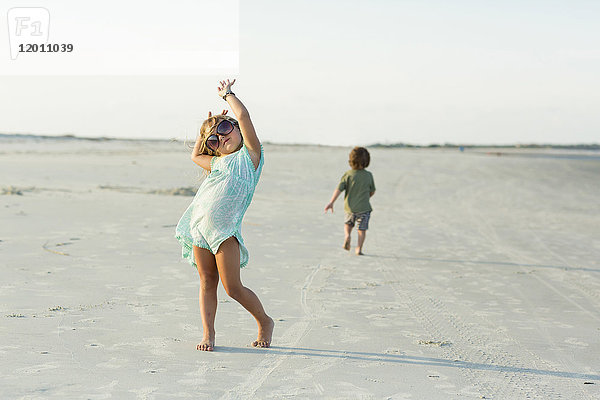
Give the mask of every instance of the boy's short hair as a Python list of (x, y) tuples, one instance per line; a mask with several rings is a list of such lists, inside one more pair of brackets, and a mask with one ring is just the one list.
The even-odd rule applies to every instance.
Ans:
[(363, 169), (369, 166), (370, 160), (370, 155), (366, 148), (362, 147), (356, 147), (350, 152), (349, 159), (349, 163), (352, 169)]

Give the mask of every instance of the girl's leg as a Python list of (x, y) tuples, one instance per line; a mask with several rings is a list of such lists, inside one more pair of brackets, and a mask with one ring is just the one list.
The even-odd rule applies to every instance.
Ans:
[(356, 254), (359, 255), (363, 255), (362, 250), (363, 245), (366, 237), (366, 230), (361, 230), (359, 229), (357, 230), (358, 234), (358, 242), (356, 250)]
[(352, 226), (348, 224), (344, 224), (345, 237), (344, 244), (343, 248), (346, 250), (350, 250), (351, 244), (351, 232), (353, 228)]
[(194, 246), (193, 251), (200, 279), (199, 301), (203, 327), (203, 341), (197, 345), (197, 350), (210, 351), (214, 350), (215, 336), (215, 332), (214, 325), (217, 306), (217, 288), (219, 280), (219, 276), (214, 255), (209, 250)]
[(240, 256), (239, 243), (235, 237), (230, 237), (223, 242), (219, 248), (215, 256), (218, 271), (224, 287), (228, 295), (237, 301), (254, 316), (258, 325), (258, 339), (251, 344), (256, 347), (270, 347), (271, 339), (274, 326), (274, 321), (266, 314), (260, 301), (254, 292), (242, 285), (240, 274)]

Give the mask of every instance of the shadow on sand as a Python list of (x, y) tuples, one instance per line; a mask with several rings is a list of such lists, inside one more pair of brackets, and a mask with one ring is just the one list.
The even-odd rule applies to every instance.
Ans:
[(338, 358), (342, 360), (348, 360), (371, 361), (381, 363), (422, 365), (431, 366), (457, 368), (490, 371), (506, 372), (541, 375), (575, 379), (580, 379), (589, 381), (596, 380), (600, 380), (600, 375), (560, 371), (543, 370), (539, 369), (478, 363), (456, 360), (452, 360), (436, 358), (411, 356), (396, 354), (385, 354), (349, 351), (316, 349), (293, 347), (273, 346), (269, 349), (251, 348), (242, 348), (222, 346), (216, 346), (214, 352), (231, 353), (250, 353), (273, 354), (283, 356), (289, 356), (331, 358)]
[(431, 261), (448, 263), (471, 264), (497, 265), (506, 266), (529, 267), (558, 269), (568, 271), (600, 272), (600, 269), (581, 267), (573, 267), (562, 265), (555, 265), (533, 264), (497, 261), (467, 260), (421, 257), (414, 257), (402, 256), (388, 255), (368, 254), (366, 253), (362, 255), (365, 257), (381, 258), (401, 260)]

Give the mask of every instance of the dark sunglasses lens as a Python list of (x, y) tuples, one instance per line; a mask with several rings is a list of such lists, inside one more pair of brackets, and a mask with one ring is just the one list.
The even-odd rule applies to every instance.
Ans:
[(219, 144), (219, 140), (217, 136), (215, 135), (210, 135), (206, 142), (208, 148), (214, 151), (215, 150), (217, 149)]
[(218, 124), (217, 128), (216, 133), (220, 135), (226, 135), (230, 133), (233, 129), (234, 128), (232, 123), (231, 122), (227, 120), (223, 120)]

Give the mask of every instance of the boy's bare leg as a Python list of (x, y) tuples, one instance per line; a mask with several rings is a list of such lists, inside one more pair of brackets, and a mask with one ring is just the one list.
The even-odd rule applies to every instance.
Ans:
[(350, 250), (351, 244), (351, 232), (353, 227), (352, 226), (348, 224), (344, 224), (345, 237), (344, 242), (343, 248), (346, 250)]
[(359, 229), (357, 230), (358, 234), (358, 243), (356, 249), (356, 254), (359, 255), (363, 255), (362, 250), (363, 245), (366, 237), (366, 230), (361, 230)]
[(238, 240), (234, 237), (230, 237), (223, 242), (219, 248), (215, 257), (220, 277), (227, 294), (238, 302), (253, 315), (257, 322), (258, 326), (258, 339), (251, 344), (255, 347), (270, 347), (274, 326), (274, 322), (266, 313), (260, 301), (254, 292), (242, 285), (240, 274), (240, 254)]
[(193, 251), (200, 278), (199, 301), (203, 327), (203, 339), (197, 346), (197, 350), (208, 351), (213, 351), (215, 343), (215, 333), (214, 324), (217, 305), (217, 288), (219, 280), (219, 276), (214, 255), (209, 250), (194, 246)]

